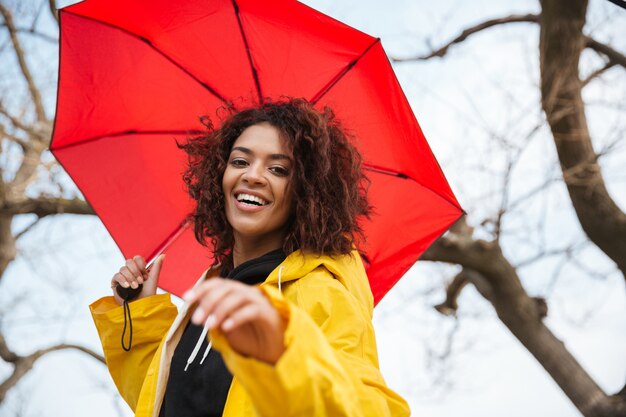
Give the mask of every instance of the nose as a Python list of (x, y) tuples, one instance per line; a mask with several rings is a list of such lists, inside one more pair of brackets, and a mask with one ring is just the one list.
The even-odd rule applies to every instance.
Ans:
[(264, 171), (262, 164), (258, 163), (254, 163), (249, 165), (245, 172), (243, 173), (242, 178), (243, 181), (249, 184), (262, 184), (266, 181), (263, 175)]

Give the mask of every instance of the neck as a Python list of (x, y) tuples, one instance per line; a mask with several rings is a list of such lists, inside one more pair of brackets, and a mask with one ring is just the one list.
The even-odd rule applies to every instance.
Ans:
[(235, 243), (233, 249), (233, 267), (237, 267), (246, 261), (257, 258), (265, 254), (282, 247), (282, 239), (278, 240), (258, 239), (241, 239), (235, 238)]

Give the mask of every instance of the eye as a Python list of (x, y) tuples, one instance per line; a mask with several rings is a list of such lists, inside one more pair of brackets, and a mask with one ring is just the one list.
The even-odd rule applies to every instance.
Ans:
[(241, 158), (234, 158), (230, 160), (229, 164), (235, 167), (244, 167), (248, 165), (247, 161), (245, 159)]
[(270, 171), (278, 176), (284, 177), (289, 175), (289, 170), (286, 168), (282, 166), (273, 166), (269, 168)]

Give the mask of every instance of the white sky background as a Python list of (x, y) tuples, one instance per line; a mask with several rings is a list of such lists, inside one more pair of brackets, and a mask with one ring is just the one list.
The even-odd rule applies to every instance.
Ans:
[[(431, 307), (444, 299), (443, 283), (454, 274), (455, 268), (422, 263), (413, 268), (375, 309), (375, 321), (382, 369), (390, 386), (407, 398), (415, 416), (529, 416), (576, 416), (580, 415), (539, 365), (498, 320), (492, 308), (470, 286), (461, 294), (458, 320), (441, 316)], [(526, 23), (488, 30), (451, 49), (446, 59), (394, 66), (424, 132), (472, 224), (494, 216), (499, 207), (506, 150), (495, 138), (505, 138), (514, 149), (542, 119), (538, 86), (538, 28)], [(0, 283), (0, 309), (6, 313), (1, 322), (11, 347), (23, 354), (56, 342), (74, 342), (100, 349), (86, 304), (109, 292), (109, 278), (124, 261), (97, 219), (68, 216), (43, 220), (33, 233), (20, 242), (20, 255)], [(559, 258), (550, 258), (519, 270), (530, 295), (547, 297), (550, 309), (547, 324), (603, 388), (611, 394), (623, 386), (626, 376), (626, 298), (623, 279), (598, 250), (589, 244), (577, 255), (580, 265), (568, 264), (557, 274)], [(387, 52), (394, 56), (410, 56), (428, 51), (427, 38), (435, 47), (457, 35), (462, 29), (492, 17), (539, 11), (538, 1), (446, 1), (432, 2), (401, 0), (385, 1), (363, 0), (310, 0), (305, 3), (372, 35), (380, 37)], [(0, 411), (0, 416), (85, 416), (131, 415), (124, 404), (114, 400), (116, 393), (105, 368), (80, 353), (64, 352), (47, 355), (11, 394)], [(549, 250), (584, 240), (562, 183), (555, 181), (545, 194), (506, 216), (502, 241), (506, 256), (516, 262), (532, 257), (541, 243)], [(625, 133), (626, 84), (623, 69), (614, 69), (585, 89), (589, 121), (597, 150)], [(546, 126), (529, 141), (511, 178), (512, 200), (551, 177), (559, 178), (554, 147)], [(591, 0), (588, 30), (620, 51), (626, 51), (626, 12), (604, 0)], [(615, 152), (601, 160), (610, 193), (626, 211), (625, 149), (623, 140)], [(41, 49), (29, 59), (53, 68), (57, 52)], [(54, 106), (54, 69), (38, 79), (46, 86), (48, 105)], [(598, 66), (598, 60), (586, 52), (582, 70)], [(542, 234), (534, 232), (541, 223), (546, 228)], [(591, 278), (585, 267), (599, 274)], [(620, 102), (623, 108), (605, 105)], [(0, 365), (0, 376), (9, 371)]]

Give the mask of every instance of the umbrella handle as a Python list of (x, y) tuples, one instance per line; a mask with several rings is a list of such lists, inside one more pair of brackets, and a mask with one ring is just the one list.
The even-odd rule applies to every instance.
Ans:
[(125, 288), (123, 287), (118, 283), (115, 288), (117, 294), (125, 301), (130, 301), (137, 297), (140, 293), (143, 287), (143, 284), (139, 284), (139, 286), (135, 289), (131, 287)]

